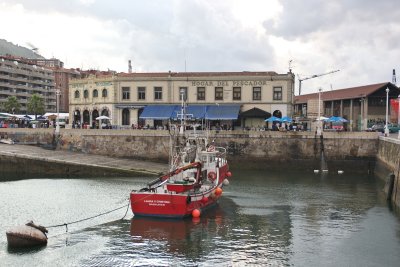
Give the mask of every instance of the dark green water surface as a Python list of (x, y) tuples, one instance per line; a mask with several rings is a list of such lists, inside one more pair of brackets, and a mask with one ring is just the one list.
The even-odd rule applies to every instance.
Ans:
[(12, 250), (7, 247), (5, 230), (31, 220), (46, 226), (75, 221), (126, 205), (131, 190), (140, 188), (153, 178), (50, 179), (9, 180), (0, 182), (0, 228), (2, 232), (0, 240), (0, 266), (247, 266), (251, 265), (262, 266), (400, 266), (400, 216), (389, 207), (382, 193), (383, 183), (373, 176), (344, 174), (317, 175), (313, 173), (253, 171), (233, 170), (234, 175), (229, 186), (225, 187), (218, 206), (204, 214), (199, 221), (185, 220), (162, 220), (134, 218), (130, 210), (124, 220), (125, 209), (86, 221), (68, 226), (68, 234), (64, 226), (50, 229), (48, 246), (40, 248), (25, 250)]

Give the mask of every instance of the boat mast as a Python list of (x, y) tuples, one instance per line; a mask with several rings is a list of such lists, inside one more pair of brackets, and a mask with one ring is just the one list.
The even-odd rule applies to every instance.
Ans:
[(180, 90), (181, 100), (181, 121), (180, 134), (183, 135), (185, 131), (185, 105), (184, 101), (185, 91), (182, 87)]

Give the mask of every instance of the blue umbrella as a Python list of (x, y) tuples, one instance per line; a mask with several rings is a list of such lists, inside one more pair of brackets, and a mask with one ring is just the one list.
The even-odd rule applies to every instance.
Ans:
[(286, 122), (291, 123), (292, 122), (292, 118), (291, 118), (287, 116), (283, 117), (281, 120), (282, 122)]
[(281, 122), (281, 119), (277, 117), (273, 116), (272, 116), (264, 121), (269, 122)]
[(324, 121), (329, 122), (347, 122), (349, 121), (341, 117), (333, 116)]

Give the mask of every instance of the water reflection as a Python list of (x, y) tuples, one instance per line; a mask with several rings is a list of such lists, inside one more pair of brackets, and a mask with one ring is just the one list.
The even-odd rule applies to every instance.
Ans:
[[(111, 218), (99, 218), (92, 222), (78, 226), (69, 233), (51, 236), (47, 248), (33, 252), (11, 253), (5, 249), (0, 251), (0, 261), (6, 265), (25, 265), (32, 262), (38, 266), (70, 265), (75, 266), (193, 266), (203, 265), (242, 266), (248, 265), (269, 266), (379, 266), (398, 266), (400, 245), (400, 217), (390, 210), (381, 191), (383, 183), (371, 176), (339, 175), (335, 174), (321, 175), (298, 173), (286, 171), (276, 172), (235, 170), (235, 176), (229, 186), (224, 188), (224, 193), (217, 206), (203, 214), (199, 221), (185, 220), (167, 220), (136, 217), (120, 220), (125, 210), (121, 210), (121, 214), (110, 214)], [(113, 208), (110, 203), (118, 203), (122, 196), (129, 196), (129, 190), (147, 181), (145, 177), (141, 180), (121, 179), (35, 180), (0, 183), (2, 214), (8, 214), (0, 219), (0, 226), (4, 227), (27, 216), (31, 218), (36, 216), (53, 224), (102, 212), (108, 207)], [(39, 199), (36, 192), (41, 192)], [(27, 206), (26, 199), (31, 200)]]

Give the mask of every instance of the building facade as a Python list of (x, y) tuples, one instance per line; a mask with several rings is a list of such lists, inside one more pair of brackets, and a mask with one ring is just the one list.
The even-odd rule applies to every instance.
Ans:
[(59, 112), (66, 113), (70, 112), (69, 111), (69, 80), (73, 79), (77, 79), (81, 77), (81, 74), (79, 70), (75, 69), (69, 69), (57, 67), (56, 68), (52, 68), (52, 69), (54, 73), (55, 83), (55, 87), (57, 91), (58, 89), (60, 94), (59, 97)]
[[(214, 106), (236, 105), (240, 106), (239, 118), (233, 122), (235, 126), (246, 127), (265, 126), (265, 119), (269, 116), (274, 115), (279, 117), (292, 115), (294, 87), (294, 74), (290, 72), (286, 74), (279, 74), (275, 72), (195, 72), (187, 73), (166, 72), (162, 73), (124, 73), (105, 75), (91, 75), (82, 79), (75, 79), (70, 81), (70, 105), (69, 109), (70, 121), (84, 125), (93, 125), (99, 115), (110, 116), (112, 125), (124, 128), (142, 124), (154, 126), (156, 120), (140, 119), (144, 108), (150, 105), (157, 106), (175, 104), (179, 105), (184, 97), (187, 104), (195, 106), (203, 105)], [(261, 112), (264, 116), (240, 117), (240, 114), (250, 110), (256, 110)]]
[(385, 122), (386, 112), (386, 105), (388, 109), (388, 122), (397, 122), (398, 118), (396, 110), (392, 110), (390, 104), (390, 100), (397, 99), (400, 93), (400, 89), (392, 83), (387, 82), (385, 83), (374, 84), (328, 91), (321, 90), (321, 92), (317, 93), (302, 95), (294, 97), (294, 117), (301, 119), (307, 119), (314, 122), (318, 116), (318, 110), (321, 116), (327, 117), (334, 116), (339, 116), (348, 120), (347, 127), (348, 130), (365, 130), (373, 124)]
[(38, 94), (43, 97), (45, 105), (45, 112), (54, 112), (56, 109), (56, 99), (54, 79), (54, 74), (52, 70), (36, 65), (28, 60), (11, 56), (0, 56), (0, 104), (5, 102), (9, 96), (15, 96), (21, 105), (20, 113), (27, 113), (27, 104), (30, 97), (34, 94)]

